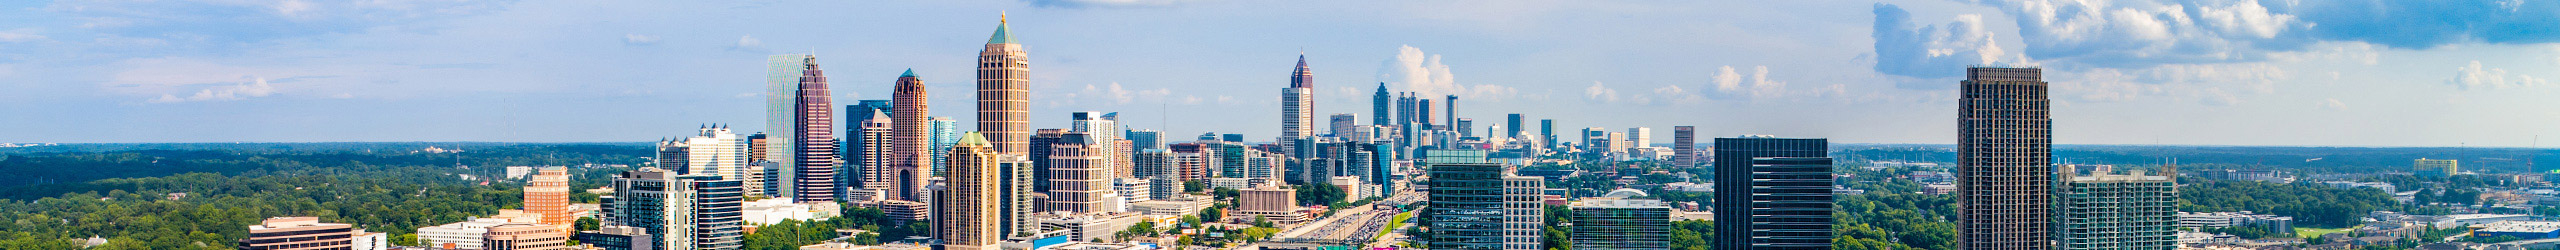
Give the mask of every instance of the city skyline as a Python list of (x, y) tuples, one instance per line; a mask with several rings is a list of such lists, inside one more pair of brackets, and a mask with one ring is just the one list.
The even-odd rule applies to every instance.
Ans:
[[(393, 7), (322, 4), (303, 7), (215, 3), (171, 7), (62, 2), (0, 10), (30, 21), (0, 30), (0, 75), (1, 102), (28, 120), (0, 128), (53, 132), (0, 137), (12, 142), (442, 141), (640, 141), (695, 123), (737, 124), (739, 135), (762, 131), (757, 58), (786, 53), (824, 53), (839, 73), (836, 99), (887, 99), (889, 76), (911, 67), (927, 76), (937, 106), (967, 105), (967, 52), (1000, 12), (1022, 21), (1015, 31), (1042, 70), (1030, 71), (1030, 129), (1065, 127), (1058, 114), (1079, 110), (1122, 112), (1128, 126), (1173, 134), (1241, 133), (1254, 142), (1276, 137), (1279, 122), (1266, 111), (1221, 113), (1217, 110), (1280, 110), (1267, 92), (1301, 50), (1312, 66), (1339, 69), (1317, 93), (1314, 114), (1366, 113), (1373, 83), (1430, 99), (1455, 94), (1469, 101), (1462, 117), (1489, 122), (1507, 113), (1556, 120), (1566, 127), (1655, 128), (1692, 124), (1709, 137), (1751, 133), (1830, 138), (1843, 143), (1952, 143), (1953, 80), (1965, 64), (2038, 64), (2054, 72), (2057, 144), (2437, 146), (2532, 147), (2540, 134), (2560, 134), (2560, 114), (2547, 82), (2551, 38), (2493, 28), (2523, 28), (2548, 16), (2455, 18), (2452, 22), (2489, 28), (2423, 34), (2337, 35), (2343, 31), (2399, 29), (2342, 17), (2333, 5), (2268, 3), (2231, 10), (2274, 15), (2233, 22), (2252, 26), (2217, 26), (2208, 22), (2168, 23), (2159, 37), (2128, 26), (2107, 26), (2083, 35), (2035, 27), (2111, 19), (2021, 17), (2015, 3), (1666, 3), (1638, 7), (1613, 4), (1491, 3), (1430, 14), (1399, 15), (1432, 3), (1324, 3), (1289, 4), (1207, 1), (1138, 6), (1043, 1), (990, 3), (713, 4), (728, 11), (676, 12), (704, 7), (633, 4), (554, 19), (531, 19), (585, 5), (566, 3), (423, 4)], [(793, 33), (783, 27), (738, 28), (743, 24), (809, 22), (780, 15), (741, 17), (734, 13), (778, 9), (839, 10), (868, 8), (915, 9), (828, 25), (846, 33), (903, 34), (901, 39)], [(1591, 36), (1674, 43), (1682, 48), (1633, 50)], [(1906, 45), (1984, 58), (1910, 57)], [(2132, 1), (2090, 8), (2142, 10), (2164, 3)], [(1684, 112), (1696, 115), (1628, 116), (1581, 111)], [(1329, 20), (1299, 20), (1292, 13), (1343, 11)], [(246, 17), (204, 18), (212, 10), (248, 10)], [(272, 26), (281, 31), (231, 30), (225, 24)], [(513, 36), (500, 41), (458, 41), (448, 37)], [(702, 24), (669, 23), (706, 16), (727, 21)], [(557, 78), (535, 74), (560, 72), (604, 77)], [(1736, 115), (1781, 119), (1729, 120), (1698, 118)], [(976, 117), (948, 110), (931, 116)], [(1306, 36), (1272, 40), (1271, 33)], [(1798, 15), (1750, 14), (1747, 9)], [(2070, 38), (2126, 40), (2123, 44)], [(1778, 54), (1799, 58), (1756, 59)]]

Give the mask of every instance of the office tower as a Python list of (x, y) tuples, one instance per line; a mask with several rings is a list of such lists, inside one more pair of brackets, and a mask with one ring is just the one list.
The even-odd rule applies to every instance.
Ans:
[[(843, 155), (838, 158), (847, 161), (838, 167), (848, 170), (839, 176), (849, 176), (845, 178), (839, 178), (839, 182), (851, 184), (862, 181), (860, 174), (869, 172), (866, 168), (876, 168), (887, 167), (883, 165), (868, 165), (859, 163), (862, 155), (873, 153), (863, 151), (858, 145), (862, 139), (862, 125), (873, 120), (872, 113), (879, 113), (883, 115), (876, 119), (885, 122), (890, 118), (894, 117), (895, 107), (892, 100), (859, 100), (857, 104), (847, 105), (840, 111), (845, 123), (845, 130), (840, 135), (839, 152)], [(859, 184), (845, 185), (849, 188), (859, 188)], [(886, 148), (880, 154), (891, 155), (885, 152)], [(883, 138), (884, 142), (890, 140)]]
[(1384, 82), (1380, 82), (1373, 97), (1373, 107), (1372, 109), (1373, 125), (1379, 125), (1383, 126), (1393, 124), (1390, 111), (1391, 105), (1391, 98)]
[(1672, 146), (1674, 151), (1673, 168), (1688, 168), (1697, 166), (1699, 158), (1698, 152), (1695, 148), (1695, 126), (1673, 126), (1675, 145)]
[(1545, 198), (1544, 193), (1545, 187), (1543, 178), (1531, 176), (1518, 176), (1504, 175), (1502, 179), (1502, 206), (1503, 216), (1502, 248), (1506, 250), (1543, 250), (1543, 228), (1545, 220)]
[(595, 231), (582, 231), (575, 234), (572, 239), (587, 245), (606, 250), (653, 250), (654, 237), (640, 228), (618, 225), (602, 225)]
[(2176, 215), (2177, 195), (2172, 171), (2165, 171), (2157, 175), (2149, 175), (2140, 170), (2133, 170), (2125, 174), (2115, 174), (2101, 168), (2083, 174), (2077, 169), (2066, 166), (2055, 199), (2057, 207), (2054, 223), (2058, 224), (2053, 232), (2059, 249), (2078, 250), (2166, 249), (2180, 248), (2177, 239), (2179, 219)]
[(774, 149), (769, 147), (771, 140), (770, 136), (765, 133), (759, 132), (746, 136), (746, 142), (749, 148), (746, 154), (748, 164), (758, 164), (758, 162), (771, 161), (771, 159), (764, 158)]
[(1359, 126), (1357, 120), (1357, 116), (1353, 114), (1343, 113), (1334, 114), (1330, 117), (1331, 133), (1334, 137), (1348, 138), (1350, 136), (1355, 134)]
[(1095, 140), (1091, 134), (1080, 132), (1066, 132), (1057, 143), (1052, 146), (1052, 152), (1049, 156), (1049, 189), (1047, 193), (1050, 199), (1045, 211), (1057, 211), (1071, 213), (1097, 213), (1120, 212), (1119, 198), (1115, 191), (1104, 154), (1109, 154), (1111, 150)]
[(1670, 243), (1672, 208), (1662, 201), (1645, 199), (1628, 199), (1624, 197), (1600, 198), (1596, 197), (1574, 202), (1568, 206), (1572, 212), (1573, 231), (1569, 235), (1575, 249), (1602, 250), (1648, 250), (1671, 249)]
[(1430, 249), (1471, 250), (1495, 250), (1506, 249), (1505, 228), (1506, 184), (1504, 178), (1504, 166), (1487, 160), (1483, 151), (1467, 150), (1429, 150), (1424, 160), (1428, 169), (1431, 191), (1427, 193), (1428, 204), (1425, 213), (1432, 238), (1428, 240)]
[(1550, 145), (1560, 145), (1554, 132), (1554, 119), (1540, 119), (1540, 134), (1542, 138), (1541, 141)]
[(1275, 153), (1263, 151), (1247, 149), (1242, 151), (1244, 162), (1242, 178), (1264, 179), (1266, 180), (1283, 179), (1279, 175), (1279, 159), (1287, 156)]
[(1460, 119), (1457, 113), (1457, 105), (1458, 97), (1455, 95), (1447, 95), (1446, 100), (1442, 105), (1446, 113), (1447, 125), (1456, 125)]
[(1607, 141), (1607, 152), (1610, 152), (1623, 160), (1624, 157), (1630, 156), (1629, 148), (1633, 145), (1632, 141), (1627, 138), (1625, 133), (1617, 132), (1606, 133), (1605, 141)]
[(1747, 135), (1740, 138), (1716, 138), (1714, 148), (1715, 194), (1714, 201), (1717, 232), (1735, 232), (1716, 234), (1717, 249), (1728, 250), (1772, 249), (1826, 249), (1831, 245), (1832, 165), (1827, 153), (1827, 139), (1778, 138), (1762, 135)]
[(1299, 214), (1296, 197), (1297, 189), (1283, 188), (1276, 185), (1263, 185), (1239, 190), (1237, 201), (1237, 214), (1242, 215), (1248, 221), (1257, 218), (1278, 223), (1283, 223), (1303, 221), (1303, 217), (1293, 216)]
[(489, 217), (478, 217), (470, 218), (464, 221), (426, 227), (417, 228), (414, 232), (419, 243), (432, 247), (454, 249), (484, 249), (484, 237), (491, 227), (509, 224), (524, 224), (539, 223), (542, 218), (539, 214), (526, 213), (520, 210), (502, 209), (497, 214)]
[(930, 171), (934, 175), (939, 175), (947, 171), (947, 155), (950, 147), (958, 142), (960, 134), (956, 121), (948, 117), (929, 117), (929, 139), (931, 151), (928, 158), (932, 161)]
[(1283, 89), (1282, 94), (1281, 130), (1278, 142), (1283, 150), (1274, 153), (1295, 156), (1306, 154), (1297, 150), (1298, 139), (1313, 137), (1314, 115), (1314, 91), (1312, 87), (1312, 74), (1302, 54), (1290, 79), (1290, 86)]
[(1473, 121), (1471, 118), (1459, 118), (1452, 122), (1452, 130), (1457, 131), (1459, 136), (1464, 137), (1472, 137), (1473, 125), (1472, 127)]
[(1167, 146), (1173, 156), (1175, 178), (1184, 181), (1205, 180), (1215, 175), (1213, 170), (1218, 164), (1216, 160), (1215, 146), (1211, 144), (1197, 143), (1175, 143)]
[[(1421, 98), (1422, 99), (1417, 99), (1416, 110), (1417, 117), (1416, 122), (1421, 124), (1422, 130), (1437, 130), (1437, 129), (1432, 122), (1433, 121), (1432, 116), (1431, 99)], [(1446, 123), (1441, 123), (1440, 125), (1449, 125)]]
[(352, 249), (355, 244), (353, 240), (356, 235), (363, 234), (362, 230), (354, 229), (351, 224), (331, 223), (320, 223), (317, 217), (276, 217), (263, 220), (260, 224), (248, 226), (248, 237), (236, 241), (236, 248), (244, 250), (288, 250), (311, 249)]
[(744, 139), (734, 133), (724, 125), (706, 125), (698, 129), (696, 136), (668, 141), (661, 141), (659, 149), (660, 156), (659, 163), (660, 167), (672, 167), (680, 173), (714, 175), (741, 181), (753, 190), (761, 190), (763, 185), (756, 177), (761, 171), (752, 168), (745, 162), (748, 146)]
[(567, 228), (553, 225), (519, 223), (501, 225), (488, 228), (488, 232), (483, 235), (483, 250), (561, 250), (578, 249), (568, 245), (568, 239)]
[(1033, 168), (1034, 178), (1034, 192), (1045, 193), (1051, 191), (1052, 170), (1054, 165), (1050, 158), (1057, 143), (1063, 139), (1066, 133), (1064, 129), (1038, 129), (1029, 139), (1029, 151), (1024, 154), (1027, 158), (1034, 162)]
[(858, 100), (856, 104), (846, 105), (843, 113), (850, 123), (856, 123), (868, 118), (864, 118), (868, 113), (877, 112), (889, 115), (885, 117), (895, 117), (896, 106), (892, 100)]
[(996, 156), (996, 171), (999, 171), (999, 183), (998, 210), (1001, 221), (997, 222), (1001, 239), (1019, 236), (1030, 236), (1042, 232), (1037, 216), (1044, 195), (1035, 193), (1032, 187), (1034, 182), (1032, 170), (1032, 160), (1023, 155), (1005, 154)]
[(1630, 143), (1623, 147), (1630, 148), (1652, 147), (1651, 129), (1647, 127), (1632, 127), (1626, 132), (1625, 137)]
[(1610, 150), (1615, 148), (1614, 142), (1605, 128), (1597, 127), (1593, 127), (1584, 129), (1582, 133), (1582, 141), (1585, 152), (1595, 158), (1606, 158), (1615, 153)]
[(576, 216), (570, 212), (569, 188), (569, 175), (565, 167), (558, 167), (543, 167), (530, 178), (523, 190), (523, 207), (526, 212), (541, 214), (540, 223), (560, 227), (563, 233), (574, 223)]
[(814, 56), (805, 58), (806, 68), (798, 90), (799, 108), (794, 140), (797, 154), (791, 171), (785, 171), (789, 176), (773, 179), (786, 184), (776, 184), (793, 187), (792, 197), (794, 202), (821, 202), (834, 201), (838, 188), (834, 179), (838, 154), (834, 128), (834, 112), (830, 87)]
[(1027, 56), (1022, 46), (1012, 39), (1008, 30), (1009, 22), (1000, 17), (1000, 24), (980, 54), (977, 64), (978, 68), (977, 97), (978, 131), (985, 135), (997, 153), (1012, 154), (1023, 154), (1029, 151), (1029, 102)]
[(2052, 213), (2051, 124), (2046, 82), (2041, 80), (2039, 68), (1986, 68), (1967, 68), (1967, 79), (1961, 83), (1959, 144), (1958, 152), (1959, 250), (2033, 250), (2050, 249), (2053, 245), (2050, 230)]
[(1507, 115), (1507, 122), (1505, 123), (1507, 130), (1502, 134), (1504, 137), (1517, 138), (1521, 137), (1525, 125), (1521, 114), (1514, 113)]
[(1219, 164), (1216, 170), (1219, 177), (1234, 178), (1247, 178), (1248, 168), (1251, 164), (1248, 157), (1260, 154), (1259, 150), (1250, 149), (1243, 144), (1230, 141), (1221, 141), (1211, 145), (1217, 148), (1215, 155)]
[(1223, 134), (1220, 138), (1221, 141), (1233, 143), (1244, 143), (1244, 136), (1241, 134)]
[(883, 176), (889, 184), (883, 190), (887, 200), (924, 202), (925, 196), (923, 188), (928, 185), (928, 179), (933, 175), (928, 169), (933, 161), (930, 146), (930, 107), (926, 88), (912, 69), (908, 69), (897, 78), (892, 95), (893, 108), (890, 141), (891, 160), (886, 164)]
[(1151, 179), (1160, 178), (1171, 178), (1178, 179), (1179, 172), (1175, 164), (1172, 151), (1164, 149), (1145, 149), (1133, 154), (1133, 169), (1135, 178)]
[(742, 198), (744, 194), (742, 182), (713, 175), (682, 175), (661, 169), (645, 167), (623, 173), (613, 181), (612, 186), (616, 192), (613, 196), (604, 197), (602, 206), (606, 224), (637, 227), (656, 237), (653, 249), (678, 250), (709, 249), (735, 249), (741, 246)]
[(855, 123), (855, 128), (847, 145), (847, 151), (856, 152), (855, 156), (847, 159), (848, 163), (860, 167), (856, 179), (860, 184), (852, 187), (883, 191), (887, 197), (897, 197), (890, 190), (897, 190), (900, 184), (911, 183), (895, 178), (899, 173), (894, 171), (897, 159), (893, 154), (894, 120), (880, 110), (874, 110), (870, 112), (859, 114), (862, 118)]
[[(798, 54), (785, 54), (768, 56), (768, 85), (765, 94), (767, 101), (767, 131), (763, 132), (769, 135), (766, 154), (760, 158), (775, 162), (767, 168), (794, 169), (798, 155), (795, 137), (801, 128), (796, 124), (801, 121), (799, 116), (801, 77), (806, 73), (808, 60), (813, 59), (814, 55)], [(686, 168), (666, 168), (689, 174)]]
[(2433, 159), (2421, 158), (2413, 161), (2413, 168), (2417, 175), (2426, 176), (2436, 176), (2440, 177), (2447, 176), (2451, 176), (2459, 173), (2459, 165), (2458, 160), (2452, 159)]
[(980, 134), (968, 133), (954, 147), (949, 162), (952, 167), (946, 174), (946, 182), (934, 195), (934, 237), (944, 241), (944, 248), (966, 250), (995, 249), (1002, 237), (1000, 192), (1004, 189), (1001, 182), (1003, 169), (997, 164), (999, 154), (992, 151), (987, 141)]
[(1125, 132), (1125, 137), (1129, 140), (1132, 147), (1132, 152), (1138, 152), (1150, 149), (1164, 149), (1164, 142), (1161, 138), (1161, 132), (1153, 130), (1129, 130)]
[(1071, 118), (1069, 132), (1081, 132), (1092, 138), (1091, 142), (1104, 147), (1104, 152), (1098, 152), (1105, 162), (1104, 169), (1110, 172), (1109, 176), (1125, 177), (1129, 174), (1127, 161), (1128, 157), (1123, 142), (1121, 130), (1116, 120), (1117, 112), (1107, 113), (1091, 111), (1070, 112)]

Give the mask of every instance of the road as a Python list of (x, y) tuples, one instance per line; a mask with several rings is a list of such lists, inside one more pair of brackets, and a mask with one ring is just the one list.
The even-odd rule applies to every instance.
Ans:
[[(1285, 231), (1273, 237), (1272, 242), (1291, 242), (1295, 241), (1314, 242), (1358, 242), (1362, 245), (1376, 245), (1379, 233), (1391, 229), (1385, 228), (1397, 213), (1403, 212), (1390, 209), (1377, 209), (1375, 205), (1346, 208), (1338, 211), (1333, 215)], [(1403, 192), (1384, 200), (1399, 201), (1413, 201), (1419, 199), (1420, 193), (1414, 192)]]

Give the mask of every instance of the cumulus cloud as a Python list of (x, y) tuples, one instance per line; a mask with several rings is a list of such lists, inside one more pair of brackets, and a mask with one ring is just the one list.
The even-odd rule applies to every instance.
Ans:
[(1073, 96), (1082, 96), (1104, 98), (1108, 103), (1117, 104), (1128, 104), (1140, 99), (1153, 100), (1160, 100), (1171, 93), (1169, 89), (1163, 89), (1132, 91), (1125, 89), (1120, 83), (1112, 82), (1105, 86), (1086, 85), (1080, 94)]
[(626, 34), (624, 41), (626, 45), (647, 45), (654, 44), (660, 41), (659, 37), (646, 35), (632, 34)]
[(1584, 95), (1584, 100), (1597, 103), (1614, 103), (1619, 101), (1619, 97), (1616, 90), (1605, 86), (1602, 82), (1595, 81), (1591, 86), (1585, 88)]
[(2297, 49), (2311, 41), (2295, 34), (2314, 25), (2299, 20), (2296, 15), (2277, 11), (2255, 0), (2143, 0), (2119, 1), (2029, 0), (1984, 0), (1979, 3), (2001, 9), (2010, 16), (2018, 27), (2025, 54), (2033, 58), (2102, 67), (2135, 68), (2166, 63), (2247, 62), (2264, 60), (2263, 54), (2272, 51), (2289, 51)]
[(1121, 8), (1144, 7), (1160, 7), (1176, 5), (1188, 1), (1180, 0), (1024, 0), (1036, 7), (1053, 8)]
[(247, 98), (268, 96), (274, 94), (275, 89), (261, 76), (250, 83), (244, 83), (233, 85), (215, 86), (203, 89), (191, 95), (184, 97), (168, 94), (164, 94), (157, 98), (146, 100), (151, 103), (167, 103), (205, 101), (220, 101), (241, 100)]
[(2048, 81), (2052, 84), (2055, 97), (2073, 101), (2102, 102), (2126, 101), (2151, 97), (2166, 97), (2183, 99), (2211, 105), (2224, 105), (2240, 103), (2240, 94), (2267, 94), (2277, 91), (2276, 83), (2293, 77), (2291, 72), (2267, 63), (2231, 63), (2227, 64), (2175, 64), (2136, 69), (2097, 68), (2080, 71), (2058, 72), (2048, 70)]
[(1876, 40), (1873, 47), (1876, 58), (1875, 70), (1884, 74), (1924, 78), (1943, 78), (1960, 76), (1960, 69), (1968, 65), (1987, 64), (1999, 62), (2008, 54), (1993, 40), (1994, 35), (1982, 25), (1983, 19), (1977, 15), (1960, 15), (1955, 21), (1942, 26), (1916, 24), (1911, 19), (1911, 14), (1895, 5), (1878, 3), (1874, 5), (1873, 12), (1876, 16), (1872, 37)]
[(1765, 66), (1754, 66), (1750, 74), (1741, 74), (1731, 66), (1721, 66), (1711, 78), (1713, 90), (1711, 97), (1718, 99), (1772, 99), (1803, 96), (1817, 97), (1845, 95), (1846, 89), (1844, 85), (1837, 84), (1800, 89), (1791, 89), (1786, 82), (1769, 80), (1769, 68)]
[(1396, 56), (1383, 62), (1377, 77), (1378, 81), (1388, 84), (1393, 88), (1416, 92), (1422, 96), (1458, 95), (1466, 98), (1495, 101), (1511, 98), (1518, 95), (1517, 89), (1498, 85), (1480, 84), (1471, 86), (1456, 83), (1448, 65), (1441, 64), (1441, 55), (1427, 54), (1413, 46), (1401, 46)]
[(36, 34), (31, 30), (27, 29), (15, 29), (17, 30), (0, 31), (0, 42), (24, 42), (46, 40), (48, 37), (42, 35)]
[(761, 52), (766, 51), (760, 39), (754, 38), (751, 36), (740, 36), (742, 37), (727, 48), (732, 51)]
[[(77, 0), (53, 1), (45, 9), (64, 14), (80, 22), (79, 27), (130, 37), (185, 37), (206, 42), (254, 42), (272, 39), (355, 32), (377, 27), (402, 25), (422, 21), (462, 17), (492, 12), (515, 1), (383, 0), (364, 1), (250, 0), (188, 0), (164, 1)], [(237, 32), (239, 27), (259, 27), (253, 32)]]
[(2453, 85), (2461, 89), (2503, 89), (2521, 87), (2534, 87), (2546, 84), (2546, 80), (2519, 73), (2510, 78), (2505, 69), (2484, 67), (2480, 61), (2472, 61), (2466, 66), (2458, 67), (2453, 78), (2446, 80), (2447, 84)]

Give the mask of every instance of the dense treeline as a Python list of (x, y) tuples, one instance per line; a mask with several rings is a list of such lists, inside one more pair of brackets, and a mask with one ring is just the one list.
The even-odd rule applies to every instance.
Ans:
[[(626, 146), (570, 144), (499, 146), (462, 153), (422, 153), (403, 150), (282, 151), (256, 148), (236, 150), (149, 150), (105, 152), (59, 151), (0, 153), (0, 173), (20, 179), (54, 180), (49, 182), (0, 183), (0, 249), (79, 249), (81, 240), (95, 236), (109, 241), (94, 249), (231, 249), (234, 241), (245, 236), (246, 227), (269, 217), (314, 216), (325, 222), (353, 224), (369, 231), (392, 233), (392, 242), (402, 242), (417, 227), (449, 223), (521, 206), (520, 183), (488, 180), (504, 171), (496, 167), (462, 168), (453, 164), (479, 166), (612, 164), (638, 163), (646, 148)], [(586, 188), (602, 185), (599, 177), (621, 169), (573, 169), (573, 185)], [(467, 181), (462, 175), (473, 175), (479, 178)], [(593, 195), (578, 195), (590, 201)]]
[(2179, 190), (2179, 210), (2193, 212), (2220, 212), (2249, 211), (2295, 217), (2295, 225), (2314, 227), (2338, 228), (2357, 225), (2370, 211), (2389, 210), (2400, 207), (2390, 194), (2372, 188), (2341, 189), (2315, 184), (2287, 184), (2247, 181), (2214, 181), (2189, 178), (2187, 184)]
[(1956, 246), (1955, 201), (1951, 195), (1935, 195), (1900, 193), (1871, 193), (1857, 195), (1841, 195), (1836, 197), (1834, 216), (1836, 220), (1834, 224), (1835, 237), (1833, 243), (1835, 249), (1921, 249), (1944, 250), (1952, 249)]

